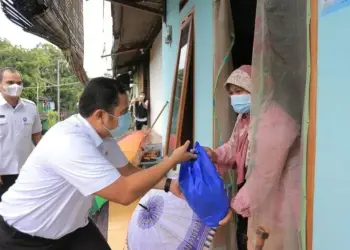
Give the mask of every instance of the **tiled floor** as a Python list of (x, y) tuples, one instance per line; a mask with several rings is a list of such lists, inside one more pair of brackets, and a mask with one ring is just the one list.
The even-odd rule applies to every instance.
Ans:
[(125, 247), (127, 231), (129, 223), (130, 218), (134, 210), (138, 203), (138, 201), (127, 207), (111, 202), (109, 206), (109, 212), (108, 235), (108, 242), (112, 249), (113, 250), (127, 250), (127, 248)]

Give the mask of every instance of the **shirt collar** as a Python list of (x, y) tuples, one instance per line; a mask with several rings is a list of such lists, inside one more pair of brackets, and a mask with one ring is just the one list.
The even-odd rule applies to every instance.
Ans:
[(7, 104), (6, 100), (4, 99), (1, 93), (0, 94), (0, 106)]
[[(7, 102), (4, 98), (1, 92), (0, 94), (0, 106), (6, 105), (11, 106), (11, 105), (7, 103)], [(21, 105), (24, 105), (24, 103), (20, 97), (17, 105), (17, 107)]]
[(96, 131), (91, 125), (88, 121), (79, 114), (77, 116), (78, 120), (80, 120), (86, 128), (90, 137), (95, 145), (97, 147), (101, 146), (103, 142), (103, 140), (98, 134)]

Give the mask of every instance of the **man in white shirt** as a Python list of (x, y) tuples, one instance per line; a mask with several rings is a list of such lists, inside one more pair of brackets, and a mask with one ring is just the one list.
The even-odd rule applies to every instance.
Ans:
[(3, 193), (7, 191), (9, 187), (13, 185), (18, 176), (20, 169), (32, 151), (33, 149), (33, 142), (35, 146), (41, 138), (41, 133), (42, 127), (39, 115), (35, 104), (27, 99), (20, 98), (23, 88), (20, 72), (12, 68), (2, 68), (0, 71), (0, 187), (0, 202)]
[(0, 250), (25, 250), (29, 249), (46, 250), (110, 250), (109, 246), (97, 228), (88, 218), (88, 214), (94, 195), (98, 195), (116, 203), (127, 205), (131, 203), (153, 188), (163, 189), (171, 192), (175, 195), (181, 196), (181, 192), (177, 181), (163, 178), (167, 172), (179, 163), (197, 157), (187, 151), (189, 142), (175, 150), (171, 157), (151, 168), (142, 171), (130, 166), (114, 139), (126, 132), (130, 125), (130, 116), (128, 112), (128, 99), (126, 89), (116, 80), (103, 77), (92, 79), (85, 88), (79, 102), (79, 114), (59, 123), (49, 130), (27, 160), (16, 182), (3, 197), (0, 207)]

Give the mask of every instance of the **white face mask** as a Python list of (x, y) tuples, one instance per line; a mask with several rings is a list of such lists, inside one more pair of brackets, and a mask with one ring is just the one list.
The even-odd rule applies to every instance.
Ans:
[(3, 86), (4, 90), (5, 90), (5, 94), (7, 94), (9, 96), (15, 97), (19, 97), (21, 94), (23, 90), (23, 86), (21, 85), (15, 84), (7, 85), (7, 84)]

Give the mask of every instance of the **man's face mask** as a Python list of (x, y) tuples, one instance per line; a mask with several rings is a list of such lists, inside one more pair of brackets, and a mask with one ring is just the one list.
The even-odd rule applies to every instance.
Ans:
[(21, 82), (17, 83), (10, 83), (12, 84), (7, 83), (3, 84), (2, 87), (4, 94), (5, 94), (12, 97), (19, 97), (21, 94), (23, 90), (23, 86)]
[(109, 117), (110, 116), (118, 119), (118, 126), (114, 129), (110, 129), (105, 126), (104, 126), (106, 130), (107, 130), (114, 139), (117, 139), (121, 137), (128, 131), (131, 124), (131, 118), (129, 112), (126, 113), (118, 117), (108, 113)]

